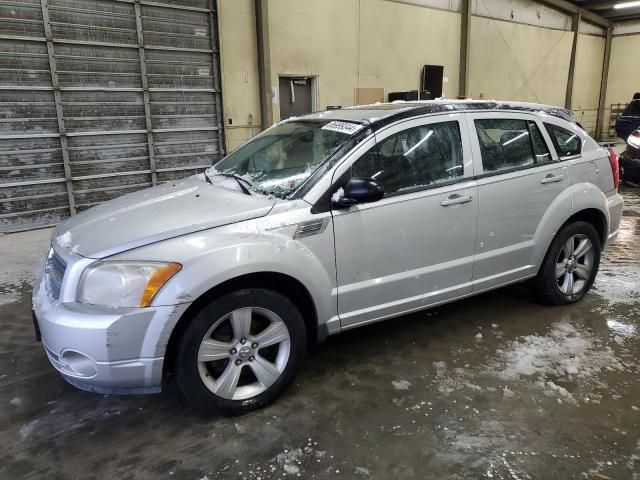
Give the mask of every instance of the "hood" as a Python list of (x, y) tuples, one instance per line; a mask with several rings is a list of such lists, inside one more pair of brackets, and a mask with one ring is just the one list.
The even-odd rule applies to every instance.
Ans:
[(271, 210), (276, 200), (265, 196), (249, 195), (205, 182), (202, 176), (194, 176), (189, 178), (134, 192), (99, 205), (66, 220), (57, 227), (52, 237), (57, 249), (62, 249), (66, 253), (75, 252), (85, 257), (101, 258), (162, 240), (198, 231), (264, 216)]

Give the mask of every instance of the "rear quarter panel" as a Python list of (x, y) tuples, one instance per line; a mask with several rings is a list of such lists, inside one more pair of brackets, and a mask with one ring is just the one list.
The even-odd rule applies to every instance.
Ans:
[[(586, 209), (597, 209), (603, 213), (608, 225), (612, 225), (608, 206), (607, 193), (615, 193), (612, 173), (606, 149), (601, 147), (581, 128), (577, 125), (549, 115), (541, 114), (543, 123), (551, 123), (567, 130), (572, 131), (582, 139), (582, 151), (580, 155), (568, 158), (559, 157), (556, 151), (556, 157), (560, 163), (566, 165), (569, 178), (569, 187), (554, 201), (545, 214), (535, 234), (536, 249), (534, 255), (539, 266), (542, 262), (551, 242), (561, 227), (573, 214)], [(555, 147), (551, 146), (555, 152)]]

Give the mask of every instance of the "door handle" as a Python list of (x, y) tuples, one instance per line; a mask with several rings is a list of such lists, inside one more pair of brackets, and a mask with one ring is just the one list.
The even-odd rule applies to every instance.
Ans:
[(454, 194), (449, 196), (446, 200), (442, 201), (441, 204), (443, 206), (449, 206), (459, 204), (463, 204), (472, 201), (472, 197), (471, 195), (463, 196), (458, 194)]
[(563, 175), (557, 175), (549, 174), (541, 180), (541, 183), (544, 184), (554, 183), (562, 181), (564, 177)]

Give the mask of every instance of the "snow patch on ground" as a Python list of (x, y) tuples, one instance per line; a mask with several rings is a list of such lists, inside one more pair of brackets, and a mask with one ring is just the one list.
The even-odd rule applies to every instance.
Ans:
[(41, 229), (27, 232), (23, 232), (0, 236), (0, 249), (3, 253), (3, 258), (7, 259), (0, 271), (0, 305), (10, 304), (19, 301), (23, 291), (33, 284), (36, 268), (38, 264), (47, 253), (49, 240), (51, 233), (51, 229)]
[(503, 389), (503, 397), (506, 398), (512, 398), (515, 396), (515, 392), (510, 389), (506, 386)]
[(310, 454), (312, 450), (308, 445), (304, 452), (302, 448), (297, 448), (289, 450), (287, 449), (277, 455), (275, 460), (283, 469), (286, 474), (293, 475), (300, 474), (303, 457), (305, 452)]
[(61, 435), (77, 431), (101, 421), (107, 422), (112, 421), (114, 417), (121, 415), (126, 410), (127, 402), (109, 397), (105, 397), (102, 401), (88, 409), (80, 411), (71, 407), (72, 400), (56, 402), (51, 410), (39, 415), (23, 425), (19, 432), (23, 442), (47, 442)]
[(597, 295), (611, 308), (620, 305), (624, 305), (633, 306), (637, 304), (637, 300), (640, 295), (640, 267), (637, 265), (628, 264), (619, 269), (619, 265), (609, 265), (602, 267), (597, 277), (592, 291)]
[(543, 378), (549, 377), (575, 379), (586, 379), (596, 376), (602, 369), (623, 371), (625, 367), (610, 347), (597, 345), (593, 335), (588, 332), (580, 332), (571, 324), (564, 322), (554, 324), (549, 334), (544, 336), (530, 335), (522, 337), (512, 342), (502, 351), (498, 360), (494, 366), (496, 372), (499, 377), (506, 380), (514, 380), (524, 376), (538, 375)]
[(471, 384), (469, 382), (465, 370), (461, 368), (455, 368), (449, 371), (446, 361), (437, 361), (432, 363), (435, 370), (435, 377), (433, 382), (436, 386), (437, 391), (445, 395), (446, 396)]
[(395, 390), (408, 390), (411, 386), (412, 385), (409, 381), (405, 380), (400, 380), (398, 381), (393, 381), (391, 382)]
[[(491, 388), (486, 386), (486, 391), (499, 391), (504, 399), (518, 398), (523, 383), (560, 403), (576, 404), (580, 401), (587, 403), (599, 403), (601, 398), (595, 389), (608, 388), (601, 376), (602, 372), (616, 372), (629, 371), (636, 366), (634, 361), (618, 356), (604, 338), (595, 335), (590, 330), (562, 320), (551, 325), (547, 333), (543, 335), (534, 334), (518, 337), (505, 343), (477, 369), (465, 364), (465, 368), (450, 366), (445, 361), (437, 361), (432, 364), (432, 389), (445, 396), (464, 390), (468, 393), (467, 398), (471, 399), (473, 391), (485, 391), (483, 378), (490, 377), (501, 382)], [(622, 334), (627, 338), (637, 333), (631, 324), (609, 320), (609, 329), (621, 339), (610, 342), (615, 348), (623, 342)]]
[(366, 477), (370, 477), (371, 475), (369, 469), (362, 467), (360, 467), (356, 466), (354, 471), (355, 475)]

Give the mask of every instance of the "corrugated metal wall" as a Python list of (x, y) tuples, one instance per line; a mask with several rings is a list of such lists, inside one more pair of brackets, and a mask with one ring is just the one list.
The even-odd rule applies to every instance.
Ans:
[(218, 161), (224, 151), (216, 14), (212, 0), (3, 0), (0, 4), (0, 232), (54, 224), (75, 212), (120, 195), (161, 182), (191, 174)]

